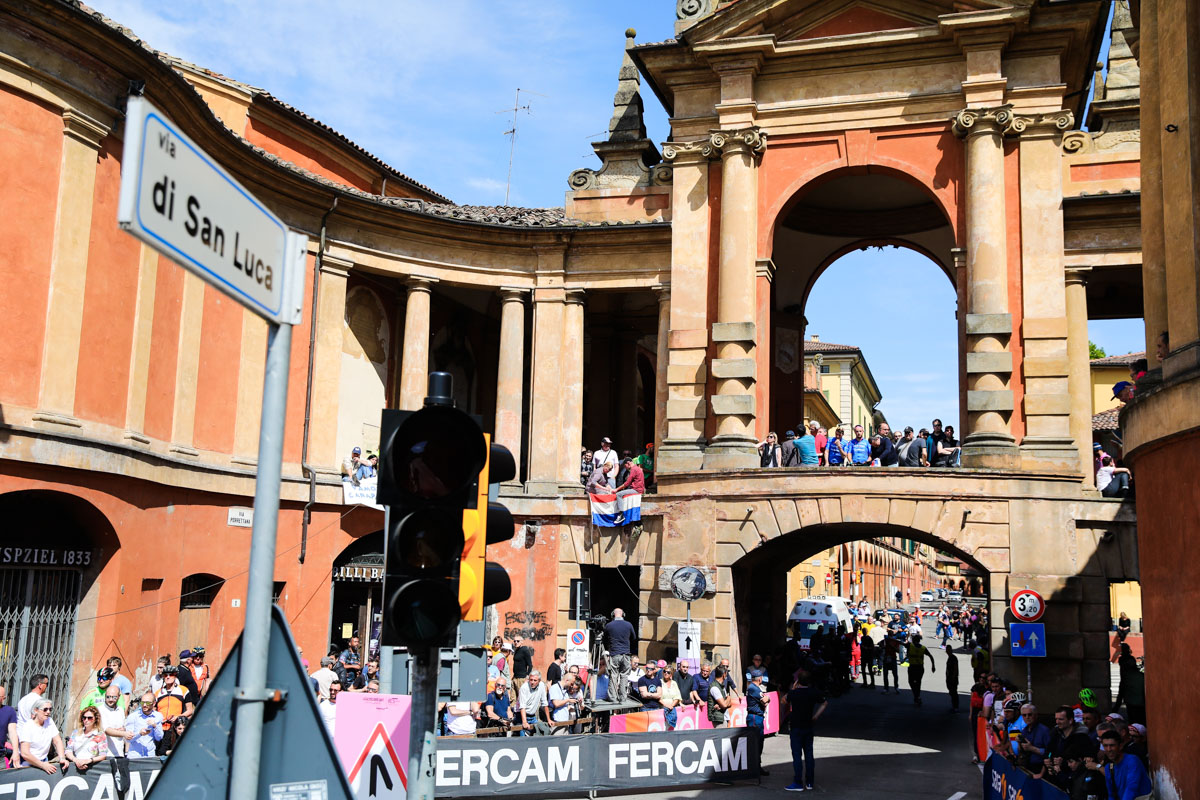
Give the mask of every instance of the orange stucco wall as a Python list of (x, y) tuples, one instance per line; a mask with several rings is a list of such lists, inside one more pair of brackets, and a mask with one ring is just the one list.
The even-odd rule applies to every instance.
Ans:
[(961, 152), (962, 145), (953, 135), (947, 124), (909, 126), (879, 130), (854, 130), (835, 135), (813, 134), (777, 137), (769, 140), (759, 171), (758, 254), (761, 259), (771, 257), (776, 226), (809, 183), (841, 174), (885, 173), (919, 185), (927, 191), (943, 210), (955, 234), (956, 241), (961, 241), (964, 209), (961, 200), (964, 160), (947, 155)]
[(372, 185), (372, 179), (350, 169), (333, 157), (330, 153), (321, 151), (309, 144), (300, 141), (251, 116), (247, 122), (245, 136), (252, 143), (276, 155), (317, 174), (343, 184), (368, 192), (376, 192), (380, 187)]
[(832, 36), (881, 31), (913, 27), (913, 22), (868, 8), (859, 7), (848, 10), (827, 21), (808, 30), (795, 38), (801, 40)]
[(1135, 178), (1140, 178), (1140, 161), (1119, 161), (1106, 163), (1088, 164), (1074, 164), (1069, 167), (1071, 181), (1098, 181), (1114, 179)]
[(137, 240), (121, 231), (116, 224), (122, 141), (110, 135), (104, 141), (98, 158), (76, 387), (75, 413), (79, 418), (100, 421), (113, 426), (124, 426), (137, 297), (140, 245)]
[(1007, 257), (1009, 310), (1012, 320), (1012, 331), (1009, 347), (1013, 361), (1010, 385), (1013, 393), (1014, 408), (1010, 423), (1010, 432), (1019, 444), (1025, 433), (1025, 415), (1023, 406), (1024, 384), (1018, 377), (1022, 375), (1023, 344), (1019, 333), (1023, 316), (1022, 271), (1022, 251), (1019, 148), (1017, 142), (1008, 142), (1005, 146), (1004, 160), (1006, 201), (1005, 206), (1005, 216), (1008, 248)]
[(0, 339), (0, 401), (33, 407), (37, 405), (47, 310), (50, 267), (54, 235), (63, 122), (59, 113), (20, 95), (0, 91), (0, 238), (5, 244), (5, 255), (0, 260), (0, 287), (20, 287), (20, 291), (0, 291), (0, 319), (4, 320), (4, 334)]
[(517, 523), (514, 540), (487, 548), (488, 559), (502, 565), (509, 574), (512, 590), (510, 600), (497, 604), (499, 631), (508, 640), (515, 634), (520, 634), (535, 651), (534, 667), (543, 671), (551, 660), (560, 635), (566, 632), (559, 629), (556, 610), (567, 607), (559, 603), (558, 574), (559, 544), (563, 528), (559, 525), (542, 525), (535, 538), (526, 538), (523, 523)]
[(211, 287), (205, 288), (196, 395), (196, 407), (200, 413), (196, 413), (193, 437), (196, 448), (221, 452), (232, 452), (234, 441), (234, 426), (232, 422), (236, 415), (242, 328), (244, 316), (242, 306)]

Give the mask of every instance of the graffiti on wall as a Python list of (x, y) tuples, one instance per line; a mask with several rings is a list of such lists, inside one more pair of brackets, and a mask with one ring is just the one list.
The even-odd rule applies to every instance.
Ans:
[(505, 613), (505, 628), (503, 634), (504, 638), (508, 640), (518, 637), (533, 641), (542, 641), (552, 634), (552, 628), (545, 611), (512, 611)]

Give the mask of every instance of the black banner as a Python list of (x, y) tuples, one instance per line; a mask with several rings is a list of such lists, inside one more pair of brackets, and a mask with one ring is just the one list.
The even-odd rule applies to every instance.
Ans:
[[(34, 767), (6, 770), (0, 770), (0, 798), (38, 798), (42, 800), (109, 800), (120, 797), (115, 786), (111, 766), (107, 760), (94, 765), (82, 774), (71, 764), (65, 773), (61, 771), (51, 774)], [(129, 763), (129, 786), (124, 795), (124, 800), (142, 800), (163, 766), (159, 758), (130, 758)]]
[(496, 794), (550, 794), (579, 793), (595, 790), (671, 787), (756, 778), (759, 773), (758, 731), (747, 728), (709, 730), (490, 739), (440, 739), (437, 744), (436, 794), (440, 797), (465, 797)]

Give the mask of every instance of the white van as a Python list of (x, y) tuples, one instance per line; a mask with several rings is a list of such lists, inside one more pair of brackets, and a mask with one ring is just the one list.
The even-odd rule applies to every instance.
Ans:
[(797, 601), (794, 605), (787, 622), (789, 636), (799, 639), (801, 649), (808, 650), (812, 636), (819, 630), (824, 630), (826, 634), (841, 634), (853, 630), (853, 618), (849, 609), (849, 601), (845, 598), (833, 596), (813, 596)]

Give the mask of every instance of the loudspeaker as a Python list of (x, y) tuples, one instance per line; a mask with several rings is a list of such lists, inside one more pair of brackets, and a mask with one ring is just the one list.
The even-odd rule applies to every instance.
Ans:
[(569, 619), (585, 623), (591, 618), (590, 579), (578, 578), (580, 579), (571, 579), (570, 586)]

